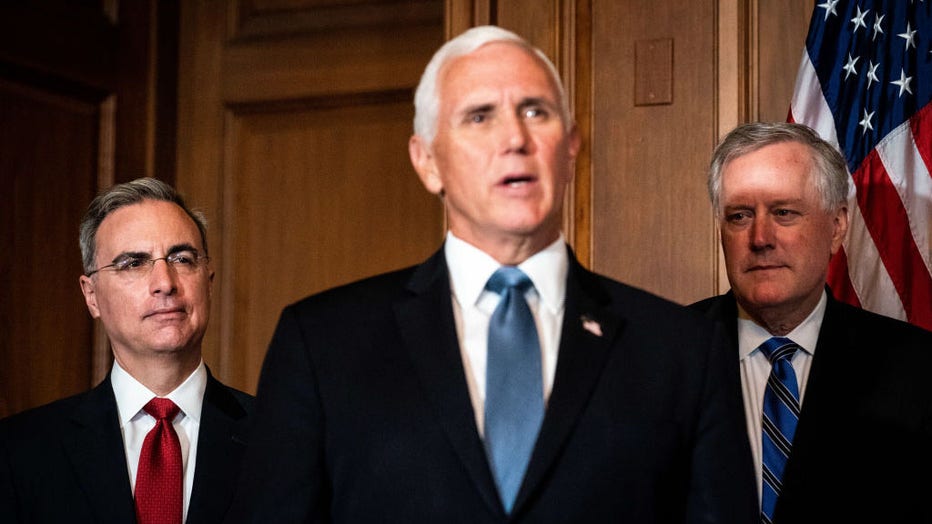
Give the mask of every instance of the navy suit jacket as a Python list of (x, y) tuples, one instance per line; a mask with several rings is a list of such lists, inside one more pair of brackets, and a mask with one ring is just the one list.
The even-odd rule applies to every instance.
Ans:
[[(829, 298), (809, 374), (796, 433), (783, 481), (783, 490), (775, 511), (775, 523), (873, 522), (894, 523), (932, 522), (932, 511), (928, 502), (932, 487), (932, 354), (932, 333), (904, 322), (841, 303), (827, 290)], [(729, 332), (733, 366), (738, 367), (737, 306), (733, 293), (729, 293), (697, 302), (692, 306), (721, 321)]]
[[(0, 521), (20, 523), (135, 523), (135, 508), (128, 472), (115, 397), (109, 377), (92, 390), (0, 420)], [(220, 522), (231, 501), (245, 445), (246, 428), (255, 400), (249, 395), (221, 384), (208, 372), (199, 432), (194, 484), (186, 522), (190, 524)]]
[(512, 515), (504, 514), (475, 422), (456, 333), (447, 265), (442, 249), (425, 263), (318, 294), (285, 308), (265, 358), (258, 393), (256, 422), (243, 468), (243, 484), (230, 515), (232, 522), (444, 523), (559, 522), (569, 523), (754, 522), (758, 518), (736, 379), (727, 375), (737, 372), (724, 351), (723, 334), (699, 313), (586, 271), (572, 256), (555, 380), (538, 440)]

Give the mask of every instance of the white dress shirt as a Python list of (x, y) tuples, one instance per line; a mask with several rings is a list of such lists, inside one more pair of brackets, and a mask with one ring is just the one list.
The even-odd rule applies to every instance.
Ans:
[[(762, 485), (762, 430), (763, 400), (767, 382), (772, 366), (768, 358), (758, 349), (761, 344), (773, 336), (765, 329), (750, 319), (739, 307), (738, 333), (740, 368), (748, 436), (756, 468), (758, 493), (760, 500)], [(799, 388), (800, 406), (802, 406), (809, 372), (827, 302), (825, 291), (815, 308), (806, 319), (785, 336), (801, 347), (803, 351), (797, 351), (791, 360), (796, 375)]]
[[(479, 434), (483, 435), (486, 376), (487, 341), (490, 318), (500, 299), (500, 294), (485, 290), (486, 282), (501, 265), (486, 253), (448, 232), (444, 248), (451, 281), (452, 301), (458, 340)], [(518, 266), (529, 278), (534, 286), (524, 294), (535, 320), (542, 354), (541, 362), (545, 405), (552, 389), (559, 346), (568, 268), (568, 256), (562, 234), (559, 239)]]
[[(144, 411), (143, 407), (153, 398), (157, 396), (114, 362), (111, 374), (111, 383), (115, 393), (131, 486), (134, 492), (139, 459), (146, 434), (156, 425), (156, 419)], [(202, 361), (195, 371), (180, 385), (173, 391), (164, 397), (170, 399), (180, 408), (180, 412), (173, 421), (173, 426), (179, 438), (182, 456), (184, 484), (183, 495), (183, 522), (187, 516), (193, 485), (199, 427), (204, 394), (207, 383), (207, 374), (205, 365)]]

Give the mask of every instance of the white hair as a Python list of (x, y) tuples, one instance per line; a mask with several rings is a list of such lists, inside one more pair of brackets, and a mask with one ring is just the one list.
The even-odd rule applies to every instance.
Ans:
[(558, 92), (561, 119), (565, 128), (569, 128), (572, 121), (563, 85), (557, 70), (548, 57), (540, 50), (515, 33), (496, 26), (486, 25), (471, 28), (447, 42), (437, 50), (426, 67), (416, 90), (414, 100), (415, 108), (414, 133), (430, 144), (436, 136), (439, 115), (440, 95), (438, 89), (438, 80), (440, 71), (444, 65), (453, 59), (469, 54), (487, 44), (497, 42), (510, 42), (523, 48), (537, 57), (545, 64)]

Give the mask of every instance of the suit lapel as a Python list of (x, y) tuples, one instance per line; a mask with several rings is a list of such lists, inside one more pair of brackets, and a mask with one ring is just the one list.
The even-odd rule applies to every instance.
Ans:
[(135, 510), (114, 394), (108, 377), (88, 394), (72, 415), (73, 430), (62, 437), (65, 451), (73, 467), (78, 482), (95, 514), (100, 522), (134, 522)]
[(557, 458), (564, 443), (585, 407), (602, 372), (613, 341), (624, 324), (616, 313), (611, 311), (609, 300), (594, 275), (582, 268), (570, 252), (570, 269), (567, 282), (565, 311), (562, 325), (557, 367), (554, 382), (545, 417), (525, 479), (515, 504), (515, 512), (541, 482)]
[(732, 290), (729, 291), (716, 300), (710, 305), (707, 316), (720, 321), (725, 330), (726, 336), (730, 345), (730, 349), (733, 353), (736, 359), (739, 357), (738, 352), (739, 345), (738, 338), (738, 310), (737, 303)]
[(395, 305), (395, 315), (402, 338), (438, 420), (453, 448), (486, 504), (497, 513), (501, 508), (475, 422), (473, 407), (469, 396), (453, 317), (448, 273), (442, 248), (433, 257), (417, 268), (408, 285), (409, 296)]
[(845, 395), (859, 387), (860, 374), (851, 368), (851, 360), (836, 350), (840, 347), (857, 347), (857, 340), (847, 340), (847, 336), (856, 338), (857, 323), (839, 318), (841, 311), (827, 288), (828, 300), (808, 377), (792, 451), (787, 463), (783, 481), (783, 493), (794, 493), (797, 486), (805, 486), (805, 465), (813, 460), (813, 454), (818, 452), (820, 426), (826, 424), (827, 414), (833, 421), (839, 418), (838, 406), (845, 406)]
[(218, 381), (208, 371), (208, 380), (203, 402), (199, 433), (194, 485), (189, 506), (187, 522), (193, 523), (210, 521), (225, 513), (229, 504), (232, 500), (238, 469), (245, 447), (245, 440), (240, 436), (238, 422), (246, 417), (247, 413), (231, 393)]

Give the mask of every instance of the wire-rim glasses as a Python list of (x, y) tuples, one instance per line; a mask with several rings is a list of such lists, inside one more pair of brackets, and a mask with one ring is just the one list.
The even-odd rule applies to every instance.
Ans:
[(203, 265), (209, 261), (209, 256), (201, 255), (195, 250), (186, 249), (173, 252), (164, 257), (153, 258), (144, 254), (123, 254), (113, 263), (99, 267), (87, 273), (85, 276), (89, 277), (101, 271), (109, 271), (124, 277), (133, 278), (143, 277), (149, 274), (157, 261), (162, 260), (179, 275), (188, 275), (193, 274)]

